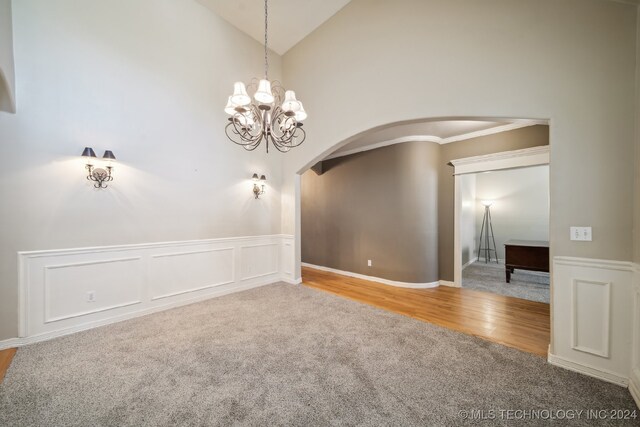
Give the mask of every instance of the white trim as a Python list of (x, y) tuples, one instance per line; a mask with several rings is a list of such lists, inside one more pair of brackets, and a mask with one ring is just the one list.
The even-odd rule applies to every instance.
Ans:
[(605, 381), (621, 386), (626, 387), (630, 384), (628, 378), (624, 377), (603, 369), (593, 367), (584, 363), (576, 363), (562, 357), (553, 354), (549, 352), (548, 355), (548, 362), (553, 365), (560, 367)]
[(475, 258), (472, 258), (466, 263), (462, 266), (462, 270), (463, 270), (470, 265), (479, 260), (479, 258), (477, 257), (473, 257)]
[(15, 348), (19, 347), (23, 345), (22, 338), (9, 338), (11, 339), (1, 340), (0, 343), (0, 351), (5, 350), (11, 348)]
[(550, 163), (550, 149), (549, 145), (544, 145), (524, 149), (508, 151), (452, 160), (451, 163), (455, 167), (454, 175), (474, 173), (487, 171), (509, 169), (532, 166), (545, 165)]
[(490, 135), (518, 129), (541, 124), (547, 125), (549, 121), (543, 120), (520, 120), (512, 123), (497, 126), (490, 128), (444, 138), (432, 135), (413, 135), (400, 137), (371, 144), (344, 151), (337, 151), (327, 156), (322, 160), (327, 160), (346, 156), (379, 148), (407, 142), (433, 142), (441, 145)]
[(364, 275), (357, 273), (340, 270), (328, 267), (320, 266), (302, 262), (302, 266), (324, 271), (330, 272), (342, 275), (356, 278), (364, 280), (372, 281), (392, 286), (406, 288), (413, 288), (418, 289), (439, 287), (439, 281), (424, 283), (415, 283), (395, 281), (377, 277)]
[(295, 279), (283, 278), (282, 277), (281, 281), (286, 283), (294, 285), (298, 285), (302, 283), (302, 278)]
[(454, 287), (458, 287), (459, 288), (461, 286), (456, 285), (455, 282), (450, 281), (440, 280), (439, 283), (440, 286)]
[(27, 337), (15, 338), (0, 341), (0, 350), (16, 347), (20, 347), (31, 344), (48, 340), (86, 330), (152, 314), (174, 308), (183, 306), (234, 293), (271, 284), (276, 283), (271, 281), (264, 283), (242, 284), (229, 287), (208, 294), (195, 297), (186, 300), (173, 302), (149, 308), (144, 310), (113, 317), (99, 321), (87, 323), (72, 327)]
[(262, 235), (203, 239), (180, 241), (169, 241), (150, 243), (117, 245), (94, 247), (89, 247), (62, 249), (27, 251), (19, 251), (18, 255), (27, 257), (56, 256), (77, 255), (75, 254), (109, 252), (136, 249), (155, 249), (165, 247), (190, 246), (195, 245), (204, 245), (216, 243), (249, 241), (258, 239), (275, 238), (287, 238), (292, 239), (293, 235), (283, 234), (273, 234), (269, 235)]
[(442, 139), (435, 136), (413, 135), (411, 136), (406, 136), (384, 141), (340, 152), (335, 152), (323, 159), (323, 161), (346, 156), (376, 149), (397, 144), (409, 142), (432, 142), (441, 144)]
[(485, 258), (483, 257), (478, 257), (477, 260), (477, 262), (481, 263), (490, 264), (500, 265), (504, 266), (504, 259), (500, 259), (496, 260), (499, 261), (496, 263), (495, 259), (491, 259), (489, 262), (485, 263)]
[(574, 257), (560, 256), (555, 256), (554, 261), (557, 265), (561, 265), (581, 267), (587, 267), (600, 269), (624, 271), (634, 271), (634, 263), (627, 261), (620, 261), (596, 259)]
[(629, 390), (637, 406), (640, 408), (640, 373), (637, 369), (633, 369), (629, 381)]

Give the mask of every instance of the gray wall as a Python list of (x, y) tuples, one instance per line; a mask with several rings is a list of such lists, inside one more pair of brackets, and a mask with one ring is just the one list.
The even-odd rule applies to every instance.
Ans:
[[(437, 208), (439, 145), (434, 143), (411, 142), (386, 147), (323, 162), (324, 173), (319, 176), (308, 170), (302, 177), (301, 200), (302, 228), (302, 262), (394, 280), (415, 283), (438, 281)], [(372, 259), (372, 267), (367, 266), (368, 259)]]
[[(476, 216), (475, 220), (476, 234), (476, 239), (478, 243), (484, 214), (484, 207), (481, 203), (482, 200), (492, 200), (491, 213), (494, 235), (499, 259), (504, 260), (504, 242), (511, 239), (548, 241), (549, 237), (549, 165), (480, 173), (476, 175)], [(480, 256), (485, 257), (482, 252)]]
[[(318, 176), (312, 170), (303, 173), (301, 192), (302, 262), (394, 280), (409, 282), (431, 282), (437, 280), (453, 281), (454, 255), (454, 184), (451, 160), (478, 155), (519, 149), (549, 144), (549, 126), (537, 125), (501, 133), (442, 145), (426, 142), (403, 143), (322, 162), (325, 174)], [(367, 259), (372, 259), (373, 267), (367, 267)]]
[(454, 271), (454, 186), (453, 167), (448, 163), (452, 160), (486, 154), (527, 148), (549, 144), (549, 127), (545, 125), (539, 125), (447, 144), (441, 146), (438, 200), (439, 234), (439, 268), (441, 280), (453, 281)]

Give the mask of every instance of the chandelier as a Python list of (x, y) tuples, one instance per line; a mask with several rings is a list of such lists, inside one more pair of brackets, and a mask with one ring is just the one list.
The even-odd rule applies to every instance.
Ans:
[(301, 102), (297, 100), (294, 91), (284, 89), (278, 81), (269, 82), (268, 77), (268, 52), (267, 41), (268, 19), (268, 6), (265, 0), (264, 63), (264, 78), (259, 80), (255, 77), (247, 86), (242, 82), (235, 82), (233, 95), (229, 97), (224, 111), (231, 116), (225, 128), (225, 133), (230, 140), (249, 151), (253, 151), (265, 140), (267, 153), (271, 144), (281, 152), (287, 152), (292, 148), (299, 146), (306, 139), (306, 134), (302, 126), (302, 122), (307, 116)]

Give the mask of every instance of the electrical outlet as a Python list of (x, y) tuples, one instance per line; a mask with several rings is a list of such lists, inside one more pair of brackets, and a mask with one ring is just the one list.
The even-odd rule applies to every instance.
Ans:
[(372, 265), (372, 260), (368, 260), (368, 266), (371, 267)]
[(88, 291), (87, 294), (87, 302), (95, 302), (95, 291)]
[(592, 227), (570, 227), (570, 239), (573, 241), (592, 241)]

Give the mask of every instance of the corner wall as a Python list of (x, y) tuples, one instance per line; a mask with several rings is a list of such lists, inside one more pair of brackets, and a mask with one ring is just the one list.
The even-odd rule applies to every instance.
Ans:
[[(563, 274), (553, 273), (552, 354), (557, 350), (564, 359), (585, 367), (579, 347), (611, 348), (610, 359), (594, 353), (588, 359), (591, 372), (614, 372), (617, 379), (629, 379), (632, 319), (630, 302), (632, 295), (630, 266), (633, 256), (635, 111), (637, 6), (628, 3), (597, 0), (529, 0), (516, 2), (501, 0), (474, 1), (470, 0), (354, 0), (283, 56), (286, 83), (304, 102), (310, 118), (305, 122), (308, 137), (306, 143), (288, 155), (283, 177), (283, 233), (294, 233), (299, 244), (300, 235), (295, 176), (356, 135), (408, 120), (450, 117), (518, 117), (550, 120), (550, 240), (553, 257), (571, 257)], [(587, 323), (580, 324), (578, 340), (572, 343), (569, 323), (559, 315), (588, 313), (592, 306), (572, 307), (571, 291), (575, 278), (593, 277), (602, 282), (616, 281), (611, 291), (612, 336), (592, 336)], [(593, 242), (571, 242), (568, 227), (575, 225), (592, 226)], [(441, 279), (453, 276), (453, 262), (441, 260)], [(606, 289), (585, 287), (579, 289), (581, 297)], [(627, 273), (621, 278), (614, 274), (615, 270), (621, 261)], [(440, 232), (445, 244), (454, 244)], [(597, 260), (616, 260), (611, 265)], [(607, 314), (598, 306), (599, 314)]]
[[(0, 288), (0, 340), (18, 335), (18, 283), (17, 252), (246, 236), (272, 235), (280, 232), (280, 190), (281, 156), (276, 153), (248, 152), (226, 139), (224, 128), (228, 116), (222, 111), (236, 79), (247, 81), (262, 74), (263, 47), (194, 0), (113, 0), (109, 1), (41, 0), (13, 1), (13, 18), (16, 84), (20, 99), (18, 114), (0, 114)], [(84, 162), (78, 157), (86, 145), (94, 148), (98, 156), (110, 148), (117, 158), (113, 180), (107, 189), (95, 190), (85, 176)], [(267, 175), (267, 193), (258, 200), (253, 198), (251, 177), (254, 172)], [(272, 78), (281, 78), (281, 59), (274, 54), (271, 59)]]

